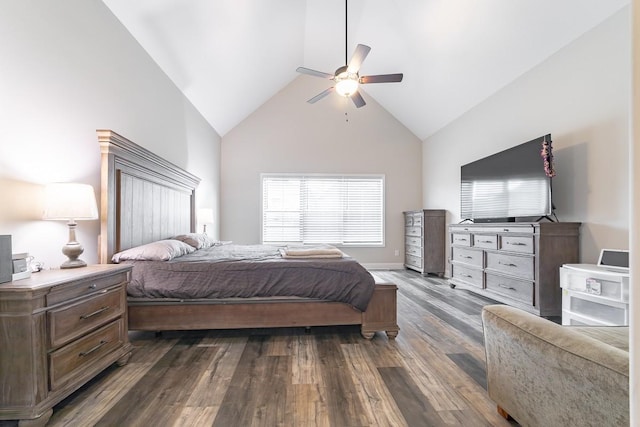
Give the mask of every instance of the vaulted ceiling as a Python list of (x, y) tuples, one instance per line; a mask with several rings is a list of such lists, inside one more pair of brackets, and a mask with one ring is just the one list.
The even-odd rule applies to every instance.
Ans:
[[(361, 69), (361, 75), (403, 72), (404, 80), (400, 83), (366, 85), (362, 91), (365, 101), (373, 98), (420, 139), (425, 139), (627, 5), (630, 0), (349, 0), (348, 5), (348, 58), (359, 42), (372, 48)], [(296, 78), (315, 79), (295, 72), (299, 65), (330, 73), (345, 63), (345, 0), (108, 0), (102, 0), (221, 136), (225, 134)], [(301, 108), (314, 106), (300, 98)], [(317, 94), (311, 85), (308, 99)]]

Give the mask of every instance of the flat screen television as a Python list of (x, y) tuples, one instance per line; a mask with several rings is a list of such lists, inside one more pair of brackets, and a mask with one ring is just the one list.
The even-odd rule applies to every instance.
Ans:
[(461, 216), (463, 220), (471, 220), (475, 222), (511, 222), (523, 218), (535, 220), (550, 216), (553, 212), (551, 179), (554, 174), (551, 149), (551, 135), (549, 134), (462, 166), (461, 167)]

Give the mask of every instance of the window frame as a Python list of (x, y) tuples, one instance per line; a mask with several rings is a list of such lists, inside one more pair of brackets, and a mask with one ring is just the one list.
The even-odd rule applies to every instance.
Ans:
[[(291, 242), (264, 242), (264, 220), (265, 216), (264, 205), (264, 182), (265, 178), (294, 178), (299, 179), (312, 178), (321, 178), (334, 179), (338, 178), (345, 179), (373, 179), (381, 181), (381, 243), (330, 243), (337, 247), (360, 248), (380, 248), (386, 246), (386, 178), (384, 174), (343, 174), (321, 173), (260, 173), (260, 240), (262, 244), (271, 244), (275, 245), (286, 244), (292, 244), (305, 245), (305, 243), (297, 241)], [(316, 243), (307, 243), (307, 245), (313, 245)]]

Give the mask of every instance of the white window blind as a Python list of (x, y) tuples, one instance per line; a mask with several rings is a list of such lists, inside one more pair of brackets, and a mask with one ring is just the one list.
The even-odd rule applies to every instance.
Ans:
[(314, 244), (323, 243), (343, 245), (380, 246), (384, 244), (383, 234), (384, 214), (384, 176), (367, 176), (262, 174), (262, 204), (263, 208), (262, 227), (262, 241), (266, 244), (296, 243), (301, 244)]

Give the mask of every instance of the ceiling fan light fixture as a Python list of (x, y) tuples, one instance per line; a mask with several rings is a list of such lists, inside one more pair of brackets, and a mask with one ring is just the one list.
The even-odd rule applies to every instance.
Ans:
[(345, 0), (345, 65), (337, 69), (333, 75), (299, 66), (296, 71), (301, 73), (331, 80), (336, 84), (310, 99), (307, 102), (312, 104), (323, 98), (332, 92), (336, 92), (341, 96), (351, 98), (356, 107), (361, 108), (367, 104), (358, 90), (360, 84), (379, 83), (401, 82), (403, 78), (403, 73), (379, 75), (370, 75), (360, 77), (359, 73), (361, 66), (371, 49), (368, 45), (358, 44), (350, 60), (348, 62), (347, 53), (347, 37), (348, 33), (347, 4), (347, 0)]
[(340, 72), (340, 69), (336, 72), (335, 81), (336, 82), (335, 89), (338, 94), (345, 97), (349, 97), (358, 90), (359, 84), (359, 77), (357, 73), (351, 73), (346, 70), (346, 66), (344, 67), (340, 67), (345, 69), (344, 71)]
[(336, 92), (340, 95), (346, 97), (350, 96), (357, 91), (359, 85), (358, 84), (357, 80), (347, 79), (346, 80), (342, 80), (336, 84)]

